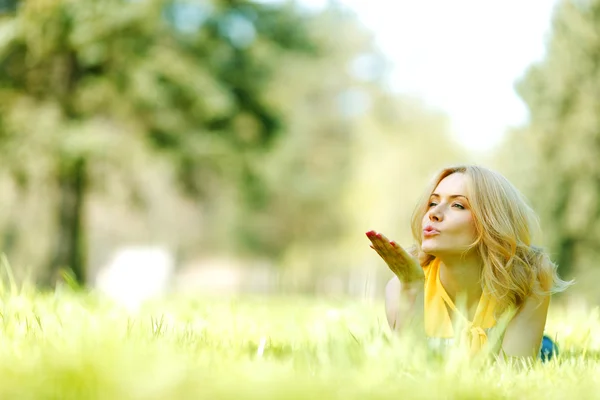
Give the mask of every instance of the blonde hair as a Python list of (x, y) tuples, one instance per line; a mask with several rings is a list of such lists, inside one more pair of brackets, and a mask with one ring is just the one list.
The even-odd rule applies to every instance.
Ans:
[(532, 245), (532, 232), (537, 223), (537, 217), (521, 193), (502, 175), (489, 169), (478, 166), (464, 166), (448, 167), (439, 172), (433, 180), (415, 209), (412, 218), (412, 232), (416, 243), (415, 254), (423, 266), (432, 261), (433, 256), (421, 251), (422, 220), (427, 212), (428, 199), (440, 182), (449, 175), (462, 172), (467, 178), (467, 195), (473, 215), (477, 237), (468, 250), (476, 249), (483, 262), (482, 279), (482, 288), (496, 299), (501, 310), (513, 306), (520, 307), (528, 297), (547, 295), (565, 290), (572, 282), (563, 281), (557, 274), (557, 267), (542, 248)]

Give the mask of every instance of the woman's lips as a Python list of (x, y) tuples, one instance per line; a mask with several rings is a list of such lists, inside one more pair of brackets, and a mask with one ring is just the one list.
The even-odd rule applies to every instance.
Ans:
[(440, 234), (440, 232), (436, 229), (431, 226), (428, 226), (424, 228), (423, 233), (424, 237), (432, 237)]

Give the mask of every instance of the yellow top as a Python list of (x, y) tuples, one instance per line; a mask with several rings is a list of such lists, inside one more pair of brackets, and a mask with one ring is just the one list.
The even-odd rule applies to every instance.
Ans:
[(452, 301), (443, 287), (440, 280), (440, 261), (436, 258), (423, 268), (425, 273), (424, 306), (424, 325), (426, 335), (431, 338), (455, 338), (454, 331), (449, 311), (450, 310), (460, 318), (465, 325), (469, 335), (470, 349), (472, 354), (478, 352), (487, 342), (488, 337), (486, 331), (495, 326), (496, 320), (494, 316), (494, 312), (496, 307), (496, 301), (484, 292), (479, 301), (473, 321), (470, 321), (458, 311), (453, 301)]

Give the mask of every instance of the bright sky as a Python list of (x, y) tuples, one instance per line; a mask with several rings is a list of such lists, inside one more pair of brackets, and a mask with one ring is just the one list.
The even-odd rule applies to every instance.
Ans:
[[(496, 1), (466, 0), (339, 0), (354, 10), (364, 24), (374, 32), (379, 46), (393, 64), (391, 88), (419, 97), (427, 104), (443, 111), (451, 118), (453, 131), (464, 145), (473, 150), (491, 149), (500, 139), (508, 127), (518, 125), (527, 120), (527, 109), (514, 90), (514, 84), (530, 64), (543, 57), (553, 9), (558, 0), (510, 0)], [(328, 0), (300, 0), (306, 5), (321, 7)]]

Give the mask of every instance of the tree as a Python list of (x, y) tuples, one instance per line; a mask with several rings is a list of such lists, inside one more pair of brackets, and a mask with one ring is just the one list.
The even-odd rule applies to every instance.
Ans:
[(248, 162), (254, 152), (268, 147), (280, 129), (283, 121), (264, 99), (264, 91), (275, 68), (277, 57), (289, 51), (310, 51), (313, 47), (304, 34), (304, 16), (291, 5), (261, 5), (246, 1), (217, 1), (197, 3), (155, 0), (136, 2), (121, 0), (60, 0), (54, 1), (32, 0), (15, 7), (0, 22), (0, 143), (13, 176), (26, 187), (28, 177), (41, 168), (53, 183), (57, 194), (55, 243), (49, 266), (49, 278), (60, 268), (70, 267), (79, 281), (85, 282), (84, 218), (86, 194), (93, 188), (95, 176), (90, 175), (91, 165), (103, 159), (117, 167), (126, 161), (128, 149), (137, 145), (150, 147), (175, 165), (182, 188), (193, 196), (207, 195), (206, 176), (223, 176), (227, 179), (247, 180), (254, 176)]
[(262, 197), (257, 196), (242, 209), (243, 216), (233, 228), (243, 239), (245, 250), (279, 259), (291, 246), (303, 244), (316, 253), (341, 236), (346, 227), (340, 205), (346, 183), (350, 180), (351, 148), (357, 135), (363, 134), (355, 128), (356, 122), (364, 117), (367, 108), (351, 104), (353, 100), (368, 101), (369, 91), (383, 89), (371, 82), (363, 81), (353, 73), (352, 66), (358, 59), (370, 57), (383, 66), (384, 60), (376, 51), (370, 33), (360, 26), (356, 18), (341, 7), (332, 5), (310, 17), (308, 30), (312, 41), (318, 44), (318, 52), (313, 55), (289, 53), (279, 59), (280, 68), (276, 72), (268, 91), (269, 103), (290, 121), (285, 134), (276, 139), (269, 153), (254, 161), (257, 174), (264, 177), (265, 190)]
[(550, 37), (545, 58), (529, 68), (523, 79), (518, 83), (518, 92), (529, 108), (530, 120), (529, 125), (512, 133), (508, 146), (522, 156), (517, 159), (523, 188), (540, 215), (544, 240), (552, 252), (563, 274), (571, 274), (574, 269), (594, 262), (600, 255), (600, 229), (597, 223), (600, 213), (600, 118), (598, 112), (600, 105), (600, 30), (600, 0), (578, 1), (561, 1), (555, 10)]
[(428, 179), (437, 168), (464, 159), (464, 155), (450, 137), (448, 119), (415, 101), (390, 91), (386, 83), (388, 68), (387, 60), (379, 53), (372, 34), (362, 27), (356, 17), (343, 9), (332, 6), (311, 20), (310, 30), (320, 50), (319, 56), (306, 59), (291, 53), (280, 61), (284, 66), (275, 77), (269, 99), (286, 108), (289, 122), (287, 135), (279, 137), (268, 157), (260, 159), (268, 186), (268, 196), (261, 207), (248, 211), (244, 218), (239, 218), (243, 225), (238, 231), (245, 234), (257, 249), (270, 251), (284, 268), (293, 269), (294, 284), (310, 290), (328, 274), (348, 274), (372, 265), (368, 246), (364, 247), (364, 231), (373, 228), (382, 229), (405, 243), (410, 236), (410, 212)]
[(0, 15), (3, 13), (10, 13), (15, 12), (16, 9), (19, 2), (19, 0), (0, 0)]

